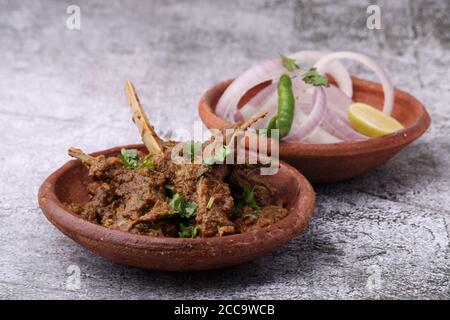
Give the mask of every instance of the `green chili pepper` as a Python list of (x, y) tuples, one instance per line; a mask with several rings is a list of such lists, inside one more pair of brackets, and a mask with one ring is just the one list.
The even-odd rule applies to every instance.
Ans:
[(279, 130), (279, 137), (281, 138), (286, 136), (289, 132), (291, 128), (293, 120), (294, 114), (295, 99), (293, 93), (292, 88), (292, 84), (291, 80), (289, 76), (284, 74), (280, 78), (278, 86), (278, 110), (276, 122), (277, 127)]
[(267, 131), (270, 136), (270, 130), (274, 129), (278, 129), (277, 120), (277, 115), (275, 115), (270, 121), (268, 125), (267, 130)]
[(295, 98), (292, 89), (292, 84), (291, 80), (289, 76), (284, 73), (280, 78), (278, 85), (278, 111), (276, 115), (271, 119), (268, 125), (268, 135), (271, 129), (279, 129), (279, 138), (285, 137), (289, 132), (291, 128), (294, 116)]

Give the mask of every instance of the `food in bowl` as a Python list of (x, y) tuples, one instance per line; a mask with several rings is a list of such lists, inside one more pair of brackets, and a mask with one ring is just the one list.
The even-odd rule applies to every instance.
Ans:
[[(362, 54), (354, 52), (343, 52), (325, 53), (313, 51), (301, 51), (296, 53), (261, 62), (237, 77), (225, 90), (218, 101), (215, 110), (218, 115), (231, 122), (244, 121), (259, 112), (267, 112), (266, 116), (252, 126), (262, 134), (272, 135), (274, 129), (281, 141), (319, 144), (336, 143), (347, 141), (361, 141), (387, 134), (403, 129), (402, 125), (391, 116), (394, 102), (394, 90), (390, 80), (385, 71), (372, 59)], [(374, 72), (380, 80), (384, 94), (384, 103), (381, 113), (373, 106), (352, 101), (353, 93), (352, 79), (346, 68), (340, 63), (340, 59), (349, 59), (362, 63)], [(248, 99), (249, 93), (259, 86), (259, 91)], [(301, 69), (299, 64), (311, 64), (311, 68)], [(327, 75), (331, 76), (335, 83), (331, 83)]]
[[(91, 198), (86, 203), (68, 203), (67, 208), (72, 212), (87, 220), (109, 228), (117, 229), (137, 234), (160, 237), (175, 237), (188, 238), (224, 236), (251, 231), (268, 226), (284, 218), (288, 214), (287, 199), (272, 196), (276, 190), (260, 176), (260, 164), (248, 164), (230, 165), (223, 163), (231, 150), (227, 145), (211, 148), (220, 141), (210, 139), (202, 143), (191, 141), (183, 144), (181, 150), (175, 150), (180, 144), (173, 141), (164, 141), (158, 137), (143, 110), (132, 84), (128, 82), (126, 88), (134, 120), (141, 134), (142, 139), (148, 150), (149, 154), (133, 149), (122, 149), (120, 155), (107, 157), (101, 155), (96, 157), (88, 155), (76, 148), (69, 148), (69, 155), (79, 159), (88, 170), (91, 181), (85, 186)], [(262, 114), (240, 124), (235, 129), (245, 130), (266, 114)], [(206, 148), (220, 151), (214, 153), (212, 157), (196, 161)], [(188, 154), (189, 162), (173, 162), (173, 154)]]

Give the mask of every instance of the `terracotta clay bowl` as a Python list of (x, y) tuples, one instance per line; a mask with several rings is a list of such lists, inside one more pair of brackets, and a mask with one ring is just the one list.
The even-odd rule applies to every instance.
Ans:
[[(261, 177), (274, 185), (277, 191), (276, 197), (288, 198), (289, 215), (271, 226), (255, 231), (222, 237), (185, 239), (186, 238), (162, 238), (132, 234), (124, 231), (110, 229), (83, 219), (67, 210), (64, 204), (73, 202), (80, 203), (87, 201), (88, 197), (85, 185), (89, 180), (87, 171), (78, 160), (71, 160), (48, 177), (40, 187), (38, 196), (40, 206), (47, 219), (63, 233), (91, 251), (115, 262), (136, 267), (159, 270), (172, 271), (205, 270), (229, 266), (239, 264), (269, 253), (287, 242), (298, 232), (305, 228), (312, 215), (315, 201), (315, 194), (307, 180), (292, 167), (285, 163), (281, 163), (279, 171), (274, 175)], [(144, 145), (129, 145), (98, 152), (93, 154), (110, 156), (118, 154), (121, 148), (132, 148), (145, 150)]]
[[(362, 174), (383, 164), (394, 156), (406, 146), (424, 133), (430, 125), (430, 118), (424, 106), (413, 96), (405, 92), (395, 89), (395, 102), (392, 116), (404, 125), (404, 129), (388, 135), (363, 141), (331, 144), (307, 144), (298, 142), (280, 142), (279, 150), (280, 159), (285, 161), (297, 168), (311, 183), (328, 183), (342, 181)], [(228, 121), (220, 117), (214, 111), (219, 98), (233, 80), (228, 80), (215, 85), (204, 93), (199, 102), (199, 114), (206, 126), (211, 129), (227, 127), (231, 125)], [(381, 84), (353, 77), (354, 101), (366, 103), (381, 109), (384, 99)], [(241, 106), (264, 87), (260, 85), (249, 91), (240, 102)]]

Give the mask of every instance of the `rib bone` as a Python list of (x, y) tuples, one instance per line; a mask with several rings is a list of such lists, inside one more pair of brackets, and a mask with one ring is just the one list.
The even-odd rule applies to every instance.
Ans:
[(68, 150), (68, 154), (73, 157), (79, 160), (85, 165), (90, 166), (92, 165), (95, 158), (85, 153), (80, 149), (72, 147), (71, 146)]
[(127, 80), (125, 87), (125, 91), (127, 98), (129, 104), (131, 109), (132, 114), (132, 118), (138, 129), (140, 133), (143, 142), (147, 148), (150, 154), (159, 154), (163, 153), (163, 146), (162, 141), (156, 133), (153, 127), (150, 123), (141, 105), (135, 89), (131, 81)]
[(266, 111), (252, 117), (244, 122), (240, 123), (237, 125), (237, 129), (246, 130), (258, 121), (266, 116), (266, 115), (270, 112)]
[[(268, 113), (268, 111), (266, 111), (252, 117), (244, 122), (239, 123), (230, 128), (224, 128), (227, 129), (234, 129), (231, 133), (229, 132), (227, 136), (224, 137), (225, 142), (228, 141), (228, 145), (232, 144), (236, 136), (241, 130), (244, 131), (251, 127), (252, 125), (261, 119), (265, 117)], [(222, 141), (216, 141), (216, 139), (214, 139), (214, 145), (217, 146), (217, 144), (225, 143)], [(214, 136), (210, 138), (213, 140)]]

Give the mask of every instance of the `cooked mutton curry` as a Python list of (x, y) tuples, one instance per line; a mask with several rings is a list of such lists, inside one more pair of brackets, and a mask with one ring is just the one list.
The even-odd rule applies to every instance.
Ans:
[[(170, 146), (162, 155), (154, 155), (151, 162), (143, 153), (136, 150), (122, 150), (121, 157), (88, 156), (75, 149), (70, 150), (71, 155), (77, 156), (88, 169), (92, 180), (86, 187), (91, 199), (84, 204), (70, 204), (69, 209), (88, 220), (112, 228), (153, 236), (184, 237), (192, 237), (199, 236), (206, 237), (221, 236), (245, 232), (270, 225), (288, 214), (282, 202), (273, 203), (273, 190), (271, 186), (261, 182), (259, 166), (252, 165), (236, 165), (216, 164), (212, 165), (196, 164), (174, 164), (170, 158)], [(133, 153), (137, 165), (131, 167), (124, 157)]]
[[(122, 149), (120, 155), (108, 157), (102, 155), (95, 157), (86, 154), (75, 148), (69, 148), (69, 155), (79, 159), (88, 170), (91, 181), (85, 186), (90, 197), (85, 204), (72, 203), (67, 205), (70, 210), (87, 220), (107, 227), (137, 234), (162, 237), (208, 237), (223, 236), (246, 232), (265, 227), (283, 218), (288, 214), (284, 199), (274, 200), (274, 188), (260, 177), (260, 165), (230, 165), (212, 162), (190, 163), (175, 163), (171, 158), (171, 152), (176, 142), (165, 142), (157, 137), (143, 112), (131, 83), (127, 83), (127, 94), (133, 113), (133, 118), (141, 133), (149, 154), (133, 149), (129, 150)], [(209, 143), (205, 142), (203, 147)]]

